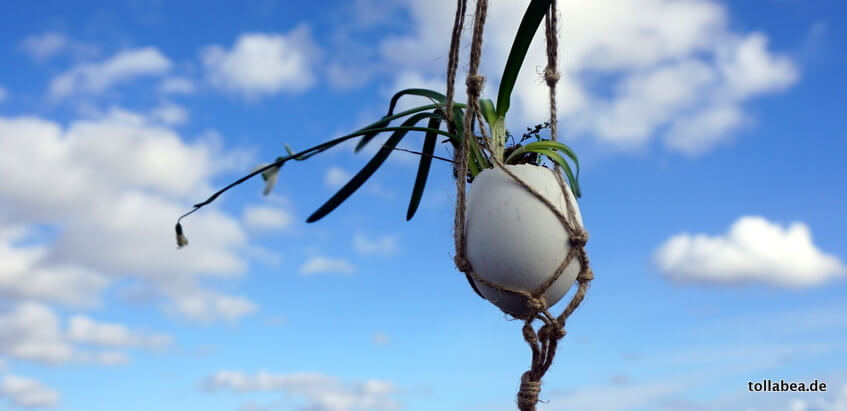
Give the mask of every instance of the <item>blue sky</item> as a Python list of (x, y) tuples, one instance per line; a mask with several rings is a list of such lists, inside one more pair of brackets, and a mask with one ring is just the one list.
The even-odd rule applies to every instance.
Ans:
[[(453, 184), (449, 165), (435, 163), (419, 213), (410, 223), (403, 219), (417, 166), (417, 157), (398, 151), (356, 195), (325, 219), (310, 225), (303, 221), (369, 158), (345, 145), (304, 162), (285, 165), (273, 194), (264, 198), (259, 178), (238, 187), (183, 222), (191, 245), (176, 251), (172, 232), (174, 219), (218, 188), (283, 153), (285, 143), (298, 150), (349, 132), (381, 116), (393, 91), (408, 87), (443, 88), (453, 1), (365, 0), (304, 3), (265, 1), (171, 3), (141, 0), (125, 2), (2, 4), (0, 8), (0, 314), (0, 409), (109, 410), (509, 410), (529, 356), (519, 324), (474, 294), (452, 263)], [(543, 410), (847, 410), (847, 223), (844, 159), (847, 151), (843, 45), (847, 32), (837, 19), (847, 8), (839, 1), (610, 0), (590, 2), (562, 1), (560, 106), (561, 138), (579, 153), (582, 166), (580, 207), (590, 238), (587, 248), (596, 276), (584, 305), (573, 315), (541, 394)], [(542, 42), (536, 42), (518, 81), (507, 127), (517, 133), (547, 117), (546, 88), (535, 70), (545, 64)], [(492, 2), (483, 57), (487, 96), (492, 97), (522, 10), (520, 2)], [(747, 392), (748, 380), (825, 381), (824, 393)], [(464, 38), (459, 85), (466, 70), (469, 39)], [(418, 149), (423, 138), (410, 135), (404, 147)]]

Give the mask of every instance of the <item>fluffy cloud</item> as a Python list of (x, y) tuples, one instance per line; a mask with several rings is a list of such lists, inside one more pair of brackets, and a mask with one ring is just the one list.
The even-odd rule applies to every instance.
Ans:
[(12, 375), (6, 375), (0, 382), (0, 393), (10, 401), (15, 406), (28, 408), (45, 407), (49, 407), (57, 405), (60, 399), (59, 392), (36, 380)]
[(847, 411), (847, 384), (844, 384), (841, 388), (831, 400), (823, 398), (805, 399), (795, 399), (790, 402), (788, 409), (790, 411)]
[(116, 366), (129, 364), (131, 361), (130, 357), (126, 354), (122, 352), (116, 351), (105, 351), (96, 355), (96, 362), (102, 365), (109, 366)]
[(249, 228), (255, 230), (278, 230), (286, 228), (292, 223), (293, 219), (292, 215), (285, 210), (274, 207), (264, 206), (249, 206), (245, 208), (243, 218), (244, 224)]
[(46, 60), (60, 52), (71, 44), (67, 37), (60, 33), (48, 32), (37, 35), (31, 35), (24, 39), (20, 44), (20, 48), (25, 52), (37, 60)]
[(355, 273), (355, 268), (349, 261), (342, 259), (335, 259), (321, 256), (317, 256), (309, 259), (301, 266), (299, 272), (303, 275), (311, 275), (327, 273), (333, 273), (349, 275)]
[(730, 90), (739, 97), (743, 98), (751, 95), (782, 90), (791, 85), (797, 80), (798, 73), (793, 63), (785, 57), (771, 55), (767, 50), (768, 39), (763, 33), (755, 32), (744, 38), (736, 39), (720, 49), (718, 55), (718, 67), (730, 85)]
[(283, 92), (296, 92), (305, 90), (314, 83), (314, 65), (318, 51), (311, 39), (308, 28), (300, 27), (286, 34), (273, 34), (251, 33), (241, 35), (231, 49), (227, 50), (218, 45), (208, 46), (202, 52), (202, 59), (207, 71), (208, 78), (213, 85), (249, 97), (255, 97)]
[(814, 245), (808, 226), (798, 222), (784, 228), (761, 217), (741, 217), (733, 224), (725, 235), (719, 236), (680, 234), (672, 237), (659, 247), (653, 259), (666, 277), (679, 281), (697, 281), (723, 283), (744, 282), (758, 282), (789, 287), (801, 287), (819, 285), (830, 279), (847, 273), (847, 269), (836, 257), (823, 253)]
[(400, 409), (401, 405), (390, 397), (398, 392), (396, 386), (388, 381), (372, 380), (346, 384), (333, 377), (320, 374), (299, 373), (286, 375), (269, 373), (262, 371), (253, 376), (237, 371), (222, 370), (208, 377), (203, 384), (208, 391), (229, 390), (242, 392), (265, 391), (282, 391), (294, 396), (305, 398), (309, 403), (308, 409), (327, 411), (345, 411), (355, 409)]
[(649, 407), (660, 399), (689, 388), (690, 384), (678, 381), (672, 382), (662, 382), (631, 384), (612, 384), (601, 386), (580, 387), (580, 389), (567, 394), (550, 394), (554, 396), (550, 400), (550, 410), (566, 410), (575, 409), (589, 411), (619, 411), (642, 407)]
[[(749, 117), (744, 107), (751, 99), (791, 87), (799, 77), (799, 71), (790, 58), (770, 52), (766, 34), (733, 30), (725, 7), (712, 0), (604, 0), (589, 3), (570, 0), (558, 3), (563, 15), (559, 50), (561, 79), (558, 88), (559, 112), (565, 132), (575, 135), (590, 135), (613, 146), (626, 149), (642, 146), (659, 137), (669, 149), (691, 155), (700, 154), (728, 140), (734, 131), (748, 123)], [(456, 3), (440, 0), (434, 4), (409, 1), (404, 2), (412, 21), (406, 34), (388, 36), (379, 43), (380, 56), (393, 70), (394, 83), (408, 85), (402, 78), (419, 80), (417, 86), (443, 88), (444, 66), (433, 62), (444, 60)], [(522, 128), (525, 123), (538, 123), (548, 116), (547, 89), (536, 69), (546, 64), (543, 29), (539, 31), (528, 54), (512, 100), (511, 127)], [(484, 95), (495, 97), (501, 71), (525, 6), (518, 1), (490, 4), (482, 71), (488, 77)], [(462, 64), (467, 64), (467, 47), (461, 52)], [(457, 80), (461, 96), (462, 79)]]
[(129, 329), (125, 325), (114, 323), (103, 323), (95, 321), (85, 316), (77, 315), (70, 318), (67, 333), (69, 340), (76, 342), (111, 347), (139, 347), (160, 348), (170, 344), (171, 340), (170, 336), (163, 334), (149, 335), (143, 335)]
[(14, 299), (37, 299), (79, 306), (89, 306), (95, 304), (101, 291), (106, 287), (109, 281), (101, 274), (85, 268), (66, 263), (52, 264), (45, 259), (49, 249), (44, 246), (13, 246), (14, 241), (25, 240), (31, 233), (24, 228), (0, 229), (0, 261), (4, 262), (0, 267), (0, 295)]
[(158, 89), (161, 93), (168, 94), (190, 94), (194, 92), (195, 88), (193, 83), (191, 80), (181, 77), (170, 77), (163, 80), (160, 84)]
[[(135, 113), (114, 109), (99, 118), (74, 121), (64, 128), (52, 122), (32, 117), (0, 118), (0, 174), (16, 177), (0, 180), (0, 229), (18, 226), (18, 234), (0, 236), (0, 253), (9, 263), (0, 268), (0, 294), (20, 298), (33, 298), (79, 304), (96, 302), (97, 294), (114, 279), (130, 276), (150, 285), (166, 298), (165, 306), (189, 317), (213, 318), (218, 315), (230, 319), (253, 311), (256, 305), (242, 297), (228, 296), (200, 287), (198, 279), (203, 276), (238, 276), (246, 270), (247, 263), (240, 252), (247, 247), (246, 236), (237, 220), (212, 209), (196, 213), (185, 225), (186, 235), (204, 240), (177, 252), (172, 230), (174, 218), (185, 211), (185, 205), (212, 191), (208, 179), (214, 174), (235, 166), (245, 167), (238, 155), (222, 153), (219, 142), (212, 138), (201, 138), (189, 145), (171, 130)], [(24, 246), (17, 243), (26, 238), (20, 231), (36, 226), (47, 226), (56, 230), (55, 238)], [(31, 280), (26, 282), (15, 280), (25, 275)], [(34, 163), (50, 167), (33, 167)]]
[(0, 352), (10, 357), (52, 364), (59, 364), (74, 360), (77, 353), (72, 345), (62, 335), (59, 318), (45, 306), (34, 303), (20, 303), (9, 312), (0, 314)]
[(128, 81), (134, 78), (142, 76), (153, 76), (165, 74), (171, 67), (172, 63), (157, 49), (153, 47), (146, 47), (121, 52), (106, 60), (99, 63), (84, 63), (76, 66), (54, 78), (50, 86), (50, 95), (54, 98), (63, 98), (79, 92), (90, 93), (100, 93), (119, 83)]
[(363, 255), (376, 255), (386, 257), (394, 254), (397, 250), (397, 236), (384, 236), (373, 239), (368, 238), (360, 234), (356, 234), (353, 239), (353, 248), (359, 253)]
[(207, 322), (217, 319), (232, 321), (257, 311), (257, 305), (247, 298), (242, 296), (234, 296), (221, 294), (213, 291), (201, 289), (196, 286), (190, 285), (184, 288), (179, 286), (168, 285), (165, 292), (172, 300), (168, 309), (190, 319)]
[(186, 123), (189, 118), (189, 112), (183, 107), (173, 103), (166, 102), (152, 110), (150, 114), (151, 118), (160, 122), (165, 125), (180, 125)]
[(146, 335), (130, 329), (125, 325), (114, 323), (101, 323), (87, 317), (78, 315), (71, 317), (63, 331), (61, 319), (51, 310), (42, 304), (30, 302), (17, 303), (11, 310), (0, 314), (0, 354), (14, 358), (48, 364), (81, 363), (95, 363), (103, 365), (120, 365), (128, 363), (130, 359), (124, 352), (111, 350), (101, 351), (80, 349), (80, 343), (96, 347), (157, 349), (167, 346), (171, 341), (171, 337), (164, 334), (156, 334)]
[(353, 176), (352, 174), (345, 170), (341, 168), (337, 167), (331, 167), (326, 170), (324, 181), (325, 185), (331, 188), (339, 188), (348, 182)]

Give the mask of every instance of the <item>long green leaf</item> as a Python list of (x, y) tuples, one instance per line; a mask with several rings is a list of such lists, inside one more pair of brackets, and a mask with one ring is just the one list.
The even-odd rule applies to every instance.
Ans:
[(509, 109), (511, 95), (518, 75), (525, 59), (528, 49), (537, 30), (548, 9), (550, 8), (551, 0), (532, 0), (523, 17), (509, 54), (500, 85), (497, 102), (497, 111), (498, 117), (504, 117)]
[[(419, 106), (391, 116), (387, 116), (376, 122), (368, 125), (360, 129), (349, 135), (340, 137), (339, 140), (352, 135), (355, 136), (362, 136), (362, 140), (357, 145), (355, 151), (357, 152), (379, 132), (388, 131), (384, 129), (390, 121), (412, 114), (441, 107), (437, 104), (431, 104), (429, 105)], [(461, 113), (461, 109), (465, 107), (465, 104), (456, 104), (455, 112)], [(450, 134), (451, 141), (455, 140), (454, 136)]]
[(527, 149), (527, 151), (535, 152), (546, 156), (556, 163), (562, 168), (566, 175), (569, 183), (576, 198), (581, 198), (581, 191), (577, 181), (570, 167), (564, 158), (553, 150), (541, 148)]
[[(390, 121), (412, 113), (443, 106), (447, 97), (436, 91), (425, 89), (413, 88), (411, 89), (405, 89), (395, 93), (390, 101), (388, 113), (380, 120), (361, 129), (359, 131), (374, 128), (386, 127)], [(437, 104), (416, 107), (398, 114), (393, 113), (400, 98), (405, 95), (413, 95), (425, 97), (437, 101)], [(454, 109), (453, 122), (456, 129), (461, 131), (463, 122), (463, 113), (461, 109), (465, 107), (465, 104), (459, 103), (454, 103)], [(354, 151), (358, 152), (375, 137), (377, 133), (367, 133), (357, 144)]]
[[(357, 144), (353, 152), (358, 152), (380, 132), (371, 131), (364, 135), (362, 137)], [(380, 128), (388, 126), (391, 120), (383, 120), (373, 124), (375, 128)]]
[[(387, 115), (391, 116), (395, 107), (401, 97), (407, 95), (412, 95), (425, 97), (436, 101), (443, 106), (446, 102), (446, 96), (440, 92), (429, 89), (415, 88), (408, 89), (405, 89), (395, 93), (390, 102), (388, 114)], [(453, 122), (459, 136), (463, 127), (463, 119), (464, 115), (462, 110), (466, 105), (458, 102), (454, 102), (454, 107)]]
[[(412, 219), (418, 208), (421, 201), (430, 170), (437, 140), (437, 135), (433, 132), (427, 132), (425, 136), (423, 147), (416, 178), (406, 216), (407, 221)], [(438, 129), (440, 121), (435, 118), (430, 118), (428, 128)]]
[[(397, 114), (389, 113), (378, 121), (362, 128), (356, 131), (366, 131), (370, 129), (387, 127), (389, 123), (393, 120), (407, 115), (432, 109), (439, 106), (436, 104), (431, 104), (429, 105), (419, 106)], [(377, 132), (368, 132), (367, 134), (363, 135), (361, 139), (354, 149), (354, 152), (358, 152), (379, 133)], [(393, 109), (389, 111), (393, 111)]]
[(562, 152), (574, 161), (576, 168), (576, 177), (578, 177), (580, 173), (580, 167), (578, 159), (574, 151), (569, 147), (561, 142), (549, 140), (540, 141), (528, 143), (525, 147), (529, 149), (536, 148), (544, 148), (556, 150)]
[(527, 151), (526, 146), (521, 146), (511, 152), (509, 156), (505, 159), (504, 163), (508, 164), (513, 160), (519, 157), (519, 156)]
[(486, 121), (489, 127), (492, 131), (496, 122), (497, 118), (496, 110), (493, 101), (490, 99), (480, 99), (479, 102), (483, 117)]
[(394, 94), (391, 99), (387, 116), (391, 116), (400, 98), (405, 95), (414, 95), (426, 97), (436, 101), (439, 103), (444, 104), (446, 97), (444, 94), (433, 90), (417, 88), (411, 88), (402, 90)]
[(411, 127), (421, 120), (434, 117), (431, 113), (419, 113), (410, 117), (399, 127), (394, 132), (384, 145), (364, 167), (347, 183), (334, 195), (307, 219), (308, 224), (319, 220), (334, 210), (367, 181), (384, 162), (397, 145), (408, 132), (417, 130), (426, 131), (432, 130), (440, 134), (440, 130), (434, 130), (429, 128)]

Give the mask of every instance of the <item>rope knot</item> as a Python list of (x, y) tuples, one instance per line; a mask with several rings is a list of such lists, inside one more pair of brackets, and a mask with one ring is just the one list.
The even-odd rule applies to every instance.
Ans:
[(541, 390), (541, 381), (532, 381), (529, 370), (522, 375), (521, 380), (520, 389), (517, 395), (517, 401), (520, 409), (532, 409), (538, 402), (538, 396)]
[(524, 338), (530, 345), (534, 345), (538, 343), (537, 335), (531, 325), (531, 321), (526, 321), (522, 330)]
[(539, 331), (539, 337), (543, 339), (550, 340), (558, 340), (564, 337), (566, 333), (563, 326), (557, 322), (553, 324), (545, 324)]
[(580, 229), (580, 230), (574, 233), (570, 237), (570, 243), (575, 247), (583, 247), (587, 243), (588, 237), (588, 232)]
[(543, 295), (539, 297), (527, 297), (526, 305), (530, 310), (532, 313), (544, 311), (547, 307), (546, 300)]
[(584, 269), (578, 274), (577, 279), (578, 282), (583, 282), (592, 281), (594, 278), (593, 271), (589, 268), (585, 267), (587, 268)]
[(476, 97), (480, 96), (482, 90), (484, 85), (485, 77), (481, 75), (476, 74), (472, 74), (467, 76), (466, 80), (467, 92), (468, 94)]
[(458, 270), (465, 273), (470, 273), (472, 270), (472, 268), (469, 261), (465, 258), (458, 255), (454, 257), (454, 262)]
[(558, 72), (555, 67), (547, 66), (544, 72), (544, 78), (548, 86), (552, 87), (556, 85), (560, 78), (560, 74)]

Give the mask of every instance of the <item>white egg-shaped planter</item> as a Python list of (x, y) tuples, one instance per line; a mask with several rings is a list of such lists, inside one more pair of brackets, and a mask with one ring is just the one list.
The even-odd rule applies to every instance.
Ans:
[[(515, 181), (502, 170), (497, 167), (485, 170), (475, 177), (469, 191), (466, 216), (466, 253), (473, 270), (479, 277), (504, 287), (532, 292), (539, 288), (551, 277), (571, 250), (570, 236), (557, 217), (547, 206)], [(566, 183), (564, 194), (553, 171), (539, 166), (524, 164), (505, 166), (513, 173), (557, 207), (562, 214), (567, 216), (565, 194), (576, 210), (577, 227), (582, 228), (582, 219), (573, 194)], [(502, 291), (475, 281), (476, 287), (484, 297), (506, 313), (518, 318), (523, 318), (529, 314), (526, 298), (516, 294)], [(543, 295), (548, 307), (552, 307), (566, 294), (574, 282), (581, 268), (578, 260), (573, 258), (555, 283), (551, 285)]]

